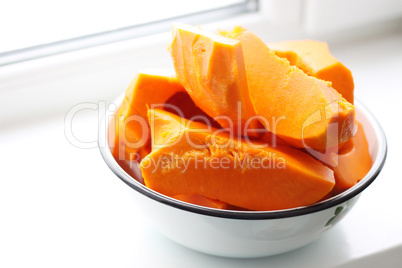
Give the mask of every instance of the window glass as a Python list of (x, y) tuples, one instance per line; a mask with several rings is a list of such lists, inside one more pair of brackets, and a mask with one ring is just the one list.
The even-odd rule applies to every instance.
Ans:
[(133, 26), (196, 13), (205, 12), (209, 10), (220, 9), (236, 5), (245, 4), (251, 1), (219, 0), (188, 1), (184, 0), (159, 0), (147, 1), (125, 0), (102, 1), (96, 0), (76, 0), (62, 1), (40, 0), (12, 0), (3, 3), (0, 13), (0, 32), (1, 36), (0, 53), (8, 52), (26, 48), (89, 35), (97, 33), (101, 33)]

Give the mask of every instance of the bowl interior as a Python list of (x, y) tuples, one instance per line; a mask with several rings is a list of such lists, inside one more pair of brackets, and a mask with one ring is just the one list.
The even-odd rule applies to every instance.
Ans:
[[(128, 174), (116, 161), (113, 157), (107, 145), (107, 121), (102, 119), (99, 128), (99, 137), (98, 139), (100, 151), (106, 163), (117, 176), (132, 188), (138, 192), (158, 202), (181, 209), (192, 212), (217, 217), (243, 219), (273, 219), (290, 217), (312, 213), (335, 206), (348, 200), (360, 193), (378, 176), (384, 164), (387, 151), (387, 147), (385, 135), (379, 123), (363, 104), (356, 100), (355, 103), (357, 120), (362, 124), (366, 135), (369, 146), (369, 151), (373, 161), (373, 165), (369, 172), (361, 181), (351, 188), (331, 198), (309, 206), (282, 210), (270, 211), (241, 211), (216, 209), (190, 204), (168, 197), (150, 189)], [(133, 170), (139, 175), (139, 169), (138, 168)]]

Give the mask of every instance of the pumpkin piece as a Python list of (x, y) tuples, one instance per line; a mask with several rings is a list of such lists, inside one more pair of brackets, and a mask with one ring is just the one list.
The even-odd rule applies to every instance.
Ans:
[[(170, 50), (177, 76), (179, 80), (195, 103), (199, 107), (218, 122), (222, 127), (227, 128), (233, 133), (244, 135), (244, 129), (247, 123), (247, 129), (252, 129), (263, 128), (258, 120), (249, 119), (255, 115), (254, 109), (249, 96), (242, 48), (239, 41), (204, 31), (197, 27), (181, 24), (174, 24), (172, 30), (173, 36)], [(249, 130), (248, 135), (259, 135), (250, 131)]]
[(137, 114), (129, 114), (129, 112), (133, 112), (127, 100), (124, 98), (122, 104), (116, 113), (115, 120), (115, 135), (114, 145), (112, 149), (112, 154), (116, 160), (140, 161), (143, 158), (150, 152), (149, 127), (147, 121)]
[(325, 151), (319, 151), (311, 149), (300, 149), (304, 152), (310, 155), (325, 165), (331, 168), (332, 168), (338, 165), (338, 148), (349, 142), (351, 139), (348, 140), (348, 141), (338, 146), (336, 146), (329, 148)]
[(147, 118), (147, 113), (149, 108), (159, 108), (152, 105), (159, 105), (161, 109), (164, 105), (164, 103), (176, 93), (185, 91), (185, 90), (176, 77), (174, 71), (169, 69), (150, 69), (137, 73), (137, 74), (127, 89), (125, 94), (125, 98), (129, 104), (129, 108), (127, 112), (129, 115), (133, 114), (137, 114), (143, 118)]
[(226, 209), (228, 208), (228, 204), (220, 201), (219, 200), (215, 200), (196, 194), (189, 195), (185, 194), (180, 194), (182, 195), (176, 195), (172, 197), (174, 198), (181, 201), (197, 205), (202, 206), (219, 209)]
[(258, 138), (257, 140), (267, 145), (275, 148), (277, 146), (288, 146), (290, 145), (276, 135), (271, 132), (267, 131), (263, 136)]
[(365, 176), (370, 170), (372, 166), (372, 160), (369, 151), (368, 143), (364, 131), (363, 126), (358, 122), (358, 128), (356, 134), (353, 138), (346, 142), (346, 144), (341, 147), (338, 154), (338, 165), (333, 168), (335, 177), (336, 183), (333, 190), (335, 193), (339, 193), (343, 191), (348, 189), (353, 186), (358, 182), (365, 177)]
[(277, 56), (254, 33), (238, 27), (228, 35), (240, 41), (243, 49), (248, 85), (251, 99), (257, 114), (263, 118), (262, 124), (269, 130), (293, 146), (301, 148), (310, 148), (321, 150), (335, 146), (350, 139), (355, 134), (355, 113), (354, 106), (348, 102), (335, 90), (331, 87), (329, 83), (306, 74), (298, 68), (290, 65), (288, 60)]
[(112, 153), (115, 159), (123, 160), (138, 161), (150, 152), (149, 125), (148, 127), (147, 113), (148, 107), (158, 106), (156, 107), (163, 107), (168, 99), (172, 97), (175, 93), (185, 91), (175, 76), (174, 71), (168, 70), (155, 69), (138, 72), (127, 89), (121, 106), (117, 112), (114, 146)]
[(179, 116), (190, 120), (203, 123), (211, 126), (215, 128), (221, 128), (221, 126), (211, 117), (198, 107), (195, 104), (189, 95), (186, 91), (182, 91), (176, 93), (170, 98), (165, 103), (170, 105), (164, 105), (163, 109)]
[(332, 83), (332, 87), (338, 91), (347, 101), (353, 104), (354, 100), (354, 84), (352, 75), (350, 70), (345, 66), (331, 54), (327, 43), (313, 40), (299, 40), (295, 41), (273, 42), (267, 44), (270, 49), (274, 51), (276, 55), (283, 58), (287, 58), (291, 65), (297, 66), (307, 74), (323, 80), (329, 81)]
[(163, 110), (149, 109), (149, 119), (152, 136), (152, 143), (159, 146), (152, 146), (152, 152), (141, 161), (140, 166), (144, 180), (146, 186), (156, 191), (169, 196), (198, 194), (211, 199), (215, 199), (239, 207), (252, 210), (277, 210), (309, 205), (315, 203), (332, 190), (335, 182), (332, 170), (306, 154), (295, 149), (281, 146), (276, 148), (252, 146), (242, 139), (231, 139), (228, 133), (214, 129), (201, 123), (184, 119)]

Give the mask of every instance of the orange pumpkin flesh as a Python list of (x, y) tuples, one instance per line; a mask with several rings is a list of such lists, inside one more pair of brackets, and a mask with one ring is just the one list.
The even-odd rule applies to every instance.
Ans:
[[(178, 24), (173, 27), (173, 38), (170, 49), (176, 73), (155, 70), (138, 73), (128, 88), (121, 106), (116, 112), (116, 123), (108, 127), (116, 132), (111, 150), (116, 160), (127, 172), (152, 189), (182, 201), (218, 209), (257, 210), (274, 210), (309, 205), (339, 193), (353, 186), (367, 174), (372, 164), (365, 135), (361, 125), (356, 129), (353, 101), (353, 79), (349, 70), (330, 54), (328, 47), (325, 43), (309, 40), (281, 42), (265, 44), (252, 33), (239, 27), (230, 32), (222, 32), (217, 36), (194, 27)], [(264, 134), (247, 133), (247, 129), (261, 129), (261, 122), (269, 131)], [(260, 163), (259, 168), (250, 167), (252, 161)], [(259, 123), (255, 116), (262, 116), (264, 120)], [(284, 162), (286, 168), (278, 168)], [(138, 176), (139, 168), (143, 177)], [(252, 123), (247, 122), (254, 116)]]
[(197, 194), (243, 208), (254, 210), (275, 210), (310, 205), (319, 200), (332, 190), (335, 182), (332, 170), (325, 166), (306, 154), (294, 149), (285, 147), (269, 148), (256, 148), (248, 144), (243, 140), (230, 139), (230, 134), (208, 127), (201, 123), (189, 121), (162, 110), (154, 110), (150, 109), (149, 116), (153, 147), (152, 152), (141, 161), (140, 166), (144, 180), (146, 186), (165, 195), (172, 196), (184, 194)]
[(162, 108), (165, 110), (172, 113), (184, 118), (194, 121), (203, 123), (211, 126), (215, 128), (222, 128), (217, 122), (198, 107), (195, 104), (187, 92), (183, 91), (176, 93), (170, 98), (166, 101), (166, 105)]
[(356, 135), (353, 138), (346, 142), (346, 144), (341, 147), (338, 153), (338, 165), (333, 168), (336, 180), (336, 184), (334, 188), (334, 192), (339, 193), (353, 186), (362, 179), (368, 173), (372, 166), (372, 160), (369, 152), (368, 143), (364, 131), (363, 126), (358, 122), (358, 127)]
[(183, 194), (179, 195), (176, 195), (172, 197), (174, 198), (181, 201), (207, 207), (219, 209), (227, 209), (229, 205), (225, 203), (218, 200), (215, 200), (196, 194), (189, 195)]
[[(334, 146), (347, 140), (353, 136), (355, 131), (354, 114), (354, 106), (348, 102), (325, 81), (309, 76), (296, 67), (290, 66), (289, 61), (277, 56), (252, 32), (237, 27), (229, 36), (240, 41), (243, 49), (249, 92), (256, 113), (264, 118), (263, 125), (270, 131), (275, 127), (275, 133), (281, 138), (293, 146), (301, 148), (306, 147), (321, 150)], [(338, 125), (337, 129), (329, 126)]]
[(125, 98), (116, 113), (115, 124), (115, 139), (112, 153), (115, 159), (122, 160), (137, 161), (143, 158), (150, 152), (149, 135), (149, 126), (145, 120), (131, 109), (130, 105)]
[[(240, 42), (233, 39), (227, 38), (204, 31), (196, 27), (180, 24), (175, 24), (172, 30), (173, 34), (173, 38), (170, 49), (176, 73), (178, 78), (198, 107), (199, 107), (218, 122), (222, 127), (230, 129), (232, 133), (240, 134), (244, 134), (244, 127), (249, 119), (255, 115), (254, 109), (249, 96), (248, 88), (242, 49)], [(259, 128), (261, 126), (257, 119), (249, 124), (249, 129)]]
[(154, 107), (151, 105), (157, 105), (162, 108), (168, 99), (172, 97), (175, 93), (184, 91), (184, 89), (178, 81), (173, 72), (166, 70), (149, 70), (138, 72), (133, 80), (127, 89), (121, 106), (117, 112), (114, 147), (112, 153), (115, 158), (121, 160), (134, 160), (138, 161), (147, 155), (150, 151), (149, 128), (147, 118), (147, 113), (148, 107)]
[(307, 74), (323, 80), (329, 81), (332, 83), (332, 87), (338, 91), (347, 101), (353, 104), (354, 100), (354, 84), (352, 75), (349, 69), (347, 68), (331, 54), (327, 43), (313, 40), (299, 40), (295, 41), (273, 42), (267, 44), (270, 49), (274, 51), (277, 56), (289, 59), (290, 64), (296, 66), (302, 70)]

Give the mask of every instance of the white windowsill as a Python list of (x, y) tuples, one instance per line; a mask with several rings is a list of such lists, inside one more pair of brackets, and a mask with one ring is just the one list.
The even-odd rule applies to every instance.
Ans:
[[(400, 81), (402, 56), (402, 30), (397, 28), (381, 34), (368, 35), (341, 43), (334, 40), (333, 53), (351, 69), (355, 78), (356, 96), (367, 105), (382, 124), (389, 142), (389, 152), (386, 165), (378, 180), (365, 191), (356, 206), (342, 222), (316, 242), (297, 251), (277, 256), (252, 260), (238, 260), (213, 257), (188, 250), (162, 237), (146, 224), (140, 213), (136, 211), (130, 188), (117, 179), (103, 162), (97, 149), (80, 149), (70, 145), (64, 136), (64, 117), (69, 108), (81, 102), (111, 101), (123, 92), (137, 70), (149, 67), (171, 67), (170, 59), (166, 49), (171, 34), (166, 33), (63, 54), (0, 68), (0, 161), (2, 165), (0, 172), (0, 267), (145, 267), (150, 264), (154, 267), (221, 267), (338, 267), (394, 267), (401, 261), (402, 247), (402, 214), (399, 207), (402, 202), (399, 155), (402, 150), (400, 135), (402, 128), (397, 119), (401, 115), (399, 102), (402, 98), (402, 85)], [(268, 41), (268, 37), (276, 39), (286, 36), (301, 37), (299, 33), (276, 34), (268, 33), (268, 22), (257, 15), (247, 15), (218, 24), (225, 28), (235, 24), (243, 25), (255, 31)], [(78, 138), (88, 141), (96, 139), (97, 117), (96, 110), (77, 113), (73, 126)], [(206, 26), (214, 31), (217, 23)]]

